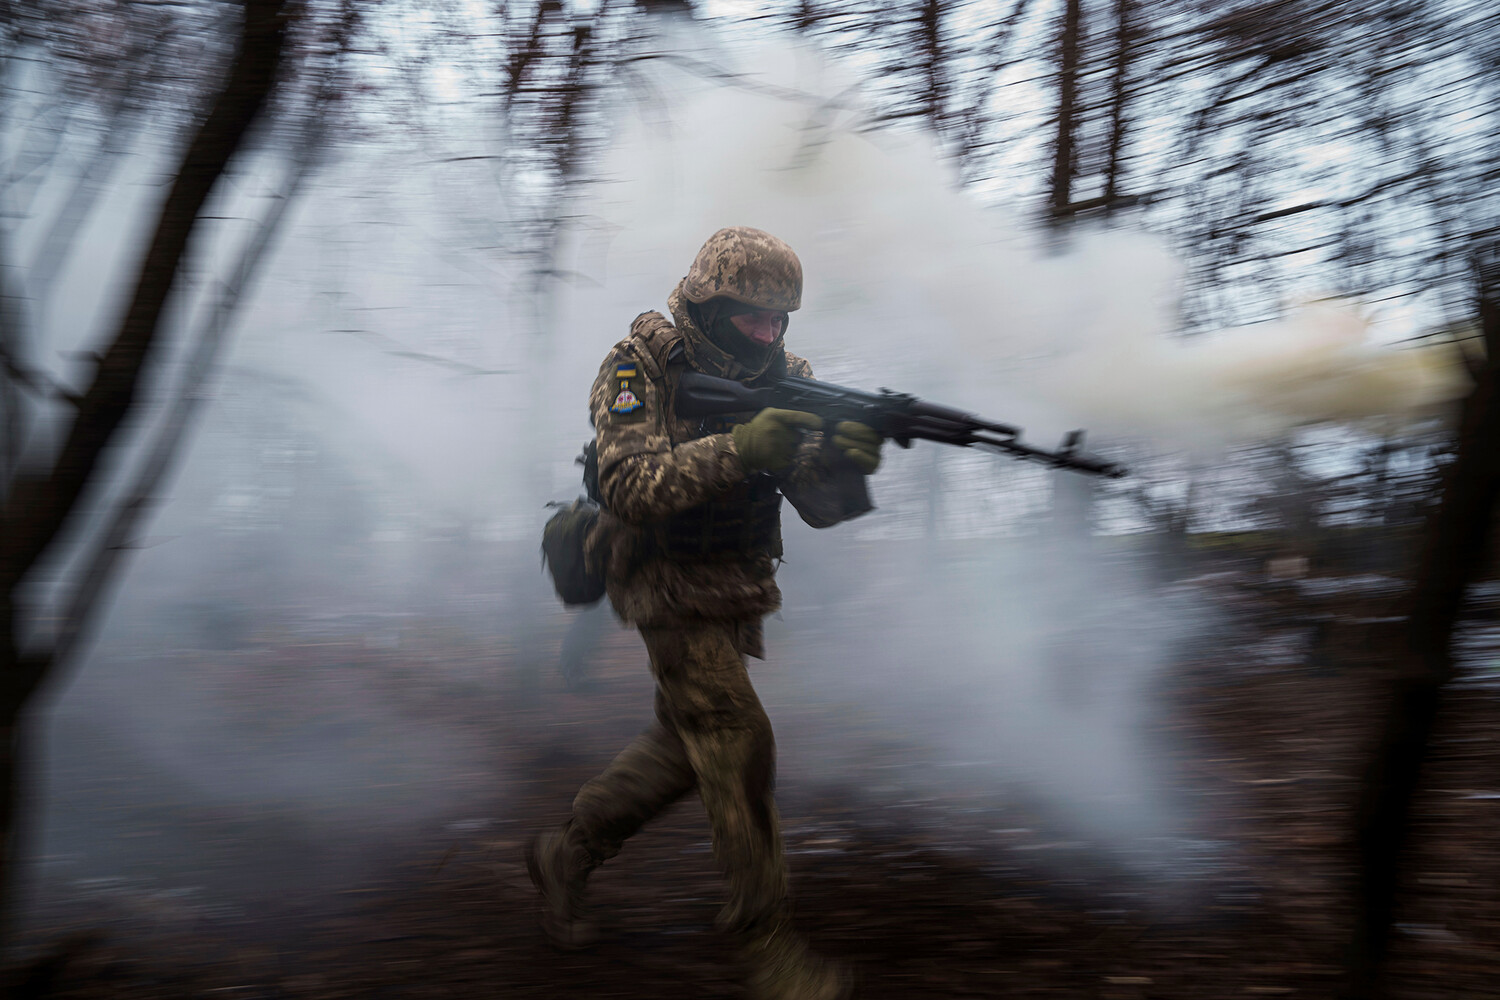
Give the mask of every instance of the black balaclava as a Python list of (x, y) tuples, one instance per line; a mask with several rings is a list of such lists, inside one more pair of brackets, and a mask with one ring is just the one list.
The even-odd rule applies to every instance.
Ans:
[(783, 314), (782, 336), (764, 346), (755, 343), (745, 336), (732, 322), (732, 316), (755, 311), (755, 307), (724, 298), (715, 298), (701, 304), (688, 302), (689, 316), (711, 343), (732, 356), (750, 371), (762, 371), (779, 350), (790, 318)]

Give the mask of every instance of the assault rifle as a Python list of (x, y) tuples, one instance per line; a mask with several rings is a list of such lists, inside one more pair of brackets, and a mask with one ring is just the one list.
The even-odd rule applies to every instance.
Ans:
[(967, 413), (884, 388), (874, 393), (792, 375), (760, 388), (698, 372), (686, 371), (679, 378), (674, 409), (679, 417), (707, 417), (775, 407), (814, 413), (829, 423), (848, 420), (861, 422), (906, 449), (918, 438), (961, 447), (978, 447), (1063, 469), (1115, 478), (1127, 475), (1124, 467), (1080, 452), (1084, 431), (1069, 431), (1057, 451), (1048, 451), (1020, 442), (1021, 429), (984, 420)]

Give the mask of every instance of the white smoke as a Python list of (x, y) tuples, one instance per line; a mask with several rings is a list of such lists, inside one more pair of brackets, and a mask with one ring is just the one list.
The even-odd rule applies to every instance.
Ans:
[[(1146, 233), (1081, 231), (1055, 249), (1006, 212), (974, 202), (923, 136), (866, 130), (851, 77), (793, 42), (735, 51), (699, 27), (677, 24), (659, 38), (659, 51), (704, 56), (741, 76), (731, 84), (670, 61), (644, 65), (654, 87), (617, 98), (618, 136), (586, 198), (571, 206), (548, 352), (517, 322), (526, 276), (485, 250), (507, 224), (482, 161), (483, 109), (432, 128), (439, 150), (402, 143), (343, 151), (300, 207), (238, 336), (224, 393), (243, 405), (218, 408), (219, 433), (188, 452), (179, 495), (235, 493), (233, 458), (256, 497), (275, 499), (255, 471), (323, 446), (329, 467), (370, 495), (371, 540), (354, 545), (373, 579), (412, 568), (383, 564), (375, 535), (422, 531), (377, 503), (382, 489), (423, 508), (410, 521), (457, 517), (526, 546), (528, 583), (544, 589), (530, 560), (547, 499), (577, 492), (572, 456), (588, 431), (585, 399), (600, 360), (641, 310), (660, 309), (704, 238), (723, 225), (756, 225), (787, 239), (801, 254), (808, 283), (787, 340), (824, 378), (860, 387), (893, 386), (1024, 426), (1042, 444), (1075, 425), (1173, 450), (1257, 438), (1304, 422), (1406, 416), (1451, 399), (1460, 384), (1439, 354), (1380, 347), (1356, 305), (1316, 303), (1281, 322), (1182, 341), (1174, 329), (1179, 263)], [(926, 766), (962, 766), (985, 795), (1023, 781), (1099, 840), (1148, 838), (1178, 831), (1182, 818), (1161, 799), (1155, 759), (1142, 730), (1151, 678), (1183, 631), (1202, 624), (1188, 608), (1162, 605), (1129, 567), (1105, 570), (1082, 546), (1055, 550), (998, 536), (1035, 533), (1048, 488), (1044, 477), (1002, 460), (977, 462), (924, 445), (907, 454), (892, 448), (872, 485), (879, 509), (852, 525), (815, 536), (788, 514), (787, 610), (756, 680), (779, 725), (788, 781), (825, 781), (837, 762), (855, 782), (876, 785), (860, 747), (840, 754), (797, 715), (854, 711), (909, 745), (930, 748)], [(129, 737), (153, 743), (164, 768), (222, 783), (224, 768), (195, 749), (234, 731), (201, 718), (177, 737), (162, 733), (173, 712), (130, 713), (128, 699), (153, 697), (124, 662), (83, 671), (80, 704), (151, 721)], [(236, 582), (210, 545), (141, 552), (131, 571), (181, 603), (185, 581)], [(476, 749), (429, 739), (425, 722), (383, 735), (394, 748), (428, 741), (420, 783), (442, 770), (479, 768)], [(301, 757), (237, 772), (285, 800), (318, 798)], [(519, 593), (482, 594), (516, 653), (539, 605)], [(304, 388), (310, 400), (293, 412), (282, 399), (256, 395), (246, 369)], [(170, 506), (154, 532), (200, 537), (205, 507)], [(357, 702), (338, 721), (373, 733), (382, 723)], [(212, 716), (223, 705), (195, 688), (182, 711)], [(330, 782), (384, 781), (384, 763), (351, 778), (329, 765)], [(307, 590), (269, 582), (267, 600), (291, 602)], [(919, 768), (898, 772), (897, 795), (931, 777)], [(237, 420), (245, 440), (273, 454), (232, 455)], [(938, 523), (939, 545), (921, 545), (923, 517)], [(337, 747), (312, 741), (324, 764)], [(274, 435), (250, 426), (272, 416)]]
[[(717, 84), (669, 63), (654, 75), (659, 103), (628, 119), (583, 213), (571, 265), (589, 278), (563, 299), (561, 329), (577, 332), (560, 359), (560, 398), (581, 400), (600, 358), (641, 309), (660, 308), (702, 240), (723, 225), (751, 225), (777, 234), (799, 251), (806, 276), (803, 310), (793, 317), (786, 342), (825, 378), (867, 388), (883, 385), (910, 390), (999, 419), (1022, 423), (1044, 444), (1069, 427), (1089, 426), (1097, 442), (1126, 437), (1158, 450), (1208, 450), (1274, 436), (1306, 423), (1416, 418), (1456, 396), (1463, 386), (1450, 356), (1437, 350), (1400, 350), (1377, 343), (1358, 303), (1327, 301), (1300, 306), (1281, 321), (1184, 339), (1175, 327), (1180, 265), (1156, 238), (1142, 232), (1080, 229), (1060, 249), (1005, 212), (975, 203), (922, 135), (865, 132), (846, 79), (795, 43), (715, 55), (744, 85)], [(919, 450), (890, 456), (872, 486), (881, 509), (844, 531), (844, 543), (819, 538), (816, 558), (847, 565), (820, 570), (798, 555), (813, 539), (792, 527), (783, 577), (793, 635), (771, 658), (794, 663), (801, 674), (769, 667), (759, 681), (769, 705), (846, 704), (918, 746), (938, 746), (939, 765), (973, 764), (974, 781), (1000, 789), (1019, 782), (1043, 795), (1084, 834), (1106, 843), (1164, 841), (1187, 823), (1164, 788), (1146, 727), (1151, 679), (1180, 643), (1211, 624), (1203, 608), (1154, 594), (1135, 568), (1103, 565), (1085, 546), (970, 541), (916, 552), (897, 546), (851, 561), (851, 547), (901, 535), (893, 526), (906, 498), (925, 494), (933, 471), (984, 479), (1005, 503), (1026, 505), (1037, 479), (924, 457)], [(791, 734), (787, 773), (813, 783), (858, 764), (806, 733)], [(797, 626), (836, 634), (820, 644)], [(928, 779), (909, 773), (907, 791)]]
[[(578, 311), (597, 315), (611, 301), (659, 303), (702, 239), (722, 225), (752, 225), (779, 234), (798, 250), (806, 273), (805, 309), (795, 317), (787, 339), (791, 348), (870, 380), (912, 388), (943, 387), (977, 411), (1020, 396), (1029, 410), (1050, 423), (1091, 425), (1099, 436), (1145, 437), (1161, 448), (1204, 447), (1264, 439), (1305, 423), (1419, 417), (1463, 392), (1463, 377), (1450, 349), (1397, 349), (1371, 335), (1372, 319), (1357, 303), (1328, 300), (1297, 306), (1283, 320), (1183, 339), (1175, 326), (1180, 264), (1155, 237), (1136, 231), (1080, 229), (1061, 248), (1003, 211), (982, 206), (961, 189), (924, 135), (864, 131), (858, 111), (849, 107), (850, 82), (796, 43), (740, 51), (732, 63), (744, 86), (711, 83), (682, 68), (660, 70), (661, 107), (628, 121), (585, 214), (604, 237), (580, 243), (579, 267), (603, 289), (571, 300)], [(1387, 342), (1420, 332), (1386, 327), (1380, 334)], [(764, 93), (776, 85), (799, 96)], [(604, 332), (588, 345), (615, 338)]]

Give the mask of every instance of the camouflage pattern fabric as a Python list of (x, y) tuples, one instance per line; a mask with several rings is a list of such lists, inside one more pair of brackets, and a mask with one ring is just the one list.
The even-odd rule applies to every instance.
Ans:
[(787, 894), (787, 877), (774, 798), (775, 745), (770, 723), (749, 679), (745, 657), (752, 645), (759, 645), (759, 622), (705, 621), (690, 625), (642, 629), (656, 683), (656, 720), (599, 775), (582, 786), (573, 804), (573, 823), (587, 852), (599, 861), (617, 855), (623, 842), (664, 809), (696, 787), (708, 813), (715, 855), (726, 872), (730, 896), (719, 923), (730, 931), (746, 931), (782, 913)]
[[(590, 395), (604, 508), (584, 548), (590, 567), (604, 572), (612, 604), (621, 618), (638, 626), (646, 643), (656, 687), (656, 721), (577, 794), (569, 826), (594, 864), (616, 855), (622, 843), (669, 805), (696, 788), (709, 816), (715, 853), (729, 880), (729, 901), (720, 919), (731, 930), (782, 940), (771, 930), (786, 918), (787, 877), (773, 792), (775, 755), (771, 725), (749, 680), (746, 657), (764, 657), (761, 618), (780, 606), (772, 548), (742, 549), (687, 557), (667, 557), (653, 539), (669, 519), (734, 494), (748, 475), (727, 428), (754, 415), (731, 415), (714, 427), (677, 417), (670, 406), (678, 374), (687, 367), (751, 383), (790, 374), (811, 377), (811, 367), (776, 343), (760, 370), (752, 371), (712, 344), (693, 323), (681, 285), (668, 300), (675, 324), (658, 313), (643, 313), (604, 360)], [(861, 472), (812, 433), (801, 445), (791, 466), (776, 476), (776, 486), (809, 524), (823, 528), (871, 509)]]
[[(651, 525), (726, 493), (747, 475), (728, 432), (703, 434), (700, 421), (679, 419), (669, 408), (676, 374), (666, 360), (671, 345), (681, 343), (688, 368), (752, 383), (786, 374), (812, 377), (811, 366), (779, 345), (761, 372), (748, 372), (735, 358), (713, 345), (691, 321), (680, 286), (669, 299), (675, 325), (657, 313), (644, 313), (633, 322), (630, 336), (615, 346), (601, 366), (591, 393), (591, 412), (596, 431), (601, 492), (607, 510), (587, 544), (591, 567), (605, 570), (608, 592), (617, 613), (627, 622), (649, 625), (692, 619), (741, 619), (762, 617), (780, 607), (780, 593), (774, 581), (774, 556), (768, 551), (689, 560), (668, 559), (652, 552)], [(807, 524), (826, 528), (872, 509), (859, 469), (825, 450), (820, 432), (807, 435), (792, 465), (778, 476), (779, 489)], [(750, 413), (729, 417), (724, 426), (751, 418)]]
[(701, 248), (681, 286), (684, 294), (690, 301), (700, 304), (718, 296), (759, 308), (791, 313), (799, 308), (803, 280), (800, 262), (790, 246), (768, 233), (748, 227), (729, 227), (714, 233)]

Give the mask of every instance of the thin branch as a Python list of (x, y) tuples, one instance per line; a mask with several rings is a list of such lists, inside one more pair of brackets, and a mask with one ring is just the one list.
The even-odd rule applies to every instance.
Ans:
[(158, 503), (157, 490), (178, 451), (178, 445), (207, 396), (202, 390), (219, 358), (237, 308), (254, 283), (286, 213), (315, 167), (321, 152), (319, 119), (308, 126), (295, 154), (285, 189), (275, 196), (271, 208), (219, 290), (196, 342), (174, 400), (154, 435), (143, 464), (103, 530), (68, 603), (49, 653), (53, 663), (65, 663), (79, 642), (122, 553), (135, 547), (130, 540), (143, 517)]
[[(55, 540), (96, 475), (102, 457), (133, 404), (144, 367), (161, 329), (163, 312), (196, 225), (196, 217), (263, 106), (275, 80), (283, 52), (285, 0), (246, 0), (240, 44), (224, 86), (185, 154), (181, 168), (163, 204), (152, 239), (143, 257), (132, 301), (83, 398), (50, 474), (18, 475), (0, 509), (0, 591), (6, 600)], [(10, 693), (23, 703), (50, 665), (50, 657), (28, 659), (28, 668), (6, 681)]]

